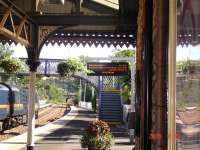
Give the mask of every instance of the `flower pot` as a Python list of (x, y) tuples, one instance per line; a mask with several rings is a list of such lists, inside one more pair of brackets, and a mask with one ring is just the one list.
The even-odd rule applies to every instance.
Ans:
[(88, 148), (88, 150), (109, 150), (113, 143), (113, 136), (111, 132), (110, 133), (110, 128), (108, 124), (107, 123), (100, 120), (96, 121), (94, 121), (89, 123), (89, 127), (87, 128), (86, 129), (84, 134), (82, 138), (81, 139), (81, 144), (83, 144), (87, 146)]
[[(88, 150), (97, 150), (99, 149), (95, 148), (95, 146), (93, 147), (88, 147)], [(103, 150), (103, 149), (102, 148), (102, 150)]]
[(82, 143), (81, 144), (81, 148), (87, 148), (87, 145)]

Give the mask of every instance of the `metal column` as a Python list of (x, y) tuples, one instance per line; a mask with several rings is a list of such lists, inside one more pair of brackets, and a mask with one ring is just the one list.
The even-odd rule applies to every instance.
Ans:
[(35, 105), (36, 91), (35, 86), (36, 76), (36, 72), (30, 71), (29, 87), (29, 91), (28, 108), (28, 126), (27, 143), (27, 150), (33, 150), (35, 145), (34, 144), (34, 138), (35, 122)]

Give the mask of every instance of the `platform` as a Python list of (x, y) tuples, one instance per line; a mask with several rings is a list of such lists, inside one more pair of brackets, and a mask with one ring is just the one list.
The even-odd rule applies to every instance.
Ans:
[[(65, 116), (49, 124), (42, 127), (36, 129), (35, 139), (36, 143), (35, 148), (37, 150), (45, 150), (43, 149), (52, 150), (81, 150), (82, 148), (81, 149), (80, 139), (83, 133), (83, 130), (88, 126), (88, 122), (96, 119), (96, 114), (93, 112), (85, 109), (74, 107), (72, 107), (71, 111)], [(131, 145), (130, 146), (128, 136), (125, 128), (123, 128), (123, 126), (116, 125), (118, 126), (112, 127), (112, 131), (115, 137), (115, 146), (112, 147), (112, 150), (131, 150), (133, 147), (133, 145)], [(0, 144), (1, 150), (26, 150), (26, 139), (27, 133), (11, 138), (10, 139), (5, 141), (1, 141)]]

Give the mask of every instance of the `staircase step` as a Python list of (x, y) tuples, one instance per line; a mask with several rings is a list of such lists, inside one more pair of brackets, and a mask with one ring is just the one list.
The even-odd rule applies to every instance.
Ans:
[(113, 114), (116, 115), (114, 114), (119, 115), (123, 112), (120, 110), (105, 110), (101, 109), (100, 112), (102, 114)]
[(121, 118), (108, 118), (101, 117), (98, 119), (102, 120), (113, 121), (121, 121)]
[(101, 97), (102, 100), (107, 101), (119, 101), (121, 99), (119, 98), (109, 98)]
[(122, 94), (113, 94), (111, 93), (107, 94), (101, 93), (101, 95), (108, 96), (120, 96)]
[(110, 101), (104, 100), (102, 100), (101, 103), (109, 104), (107, 103), (116, 104), (121, 104), (121, 102), (120, 101), (116, 101), (108, 100)]
[(108, 98), (102, 97), (100, 98), (104, 101), (117, 101), (115, 102), (119, 101), (120, 98)]
[(118, 112), (114, 112), (104, 111), (103, 112), (101, 111), (100, 115), (114, 116), (121, 116), (121, 114), (118, 110)]
[(106, 107), (102, 108), (99, 110), (104, 110), (107, 111), (105, 110), (114, 111), (121, 111), (121, 108), (119, 107)]
[(118, 100), (114, 101), (116, 100), (108, 100), (102, 99), (101, 102), (104, 103), (109, 103), (116, 104), (120, 104), (122, 103)]
[(101, 110), (112, 110), (110, 111), (114, 110), (112, 111), (118, 110), (122, 110), (121, 107), (101, 107)]
[(101, 104), (110, 105), (120, 105), (121, 107), (121, 102), (117, 102), (109, 101), (101, 101)]
[(119, 103), (113, 102), (101, 102), (102, 105), (113, 106), (121, 106), (121, 103), (117, 102)]
[(122, 96), (118, 95), (100, 95), (103, 97), (118, 97), (116, 98), (120, 97), (119, 98)]
[(108, 123), (109, 124), (116, 124), (114, 125), (118, 124), (121, 124), (123, 122), (120, 120), (112, 120), (100, 119)]
[(101, 106), (99, 114), (99, 119), (103, 120), (107, 122), (118, 122), (118, 123), (122, 121), (122, 113), (121, 98), (120, 91), (114, 91), (116, 92), (110, 91), (104, 91), (106, 92), (101, 92)]
[(105, 97), (101, 96), (102, 99), (107, 100), (119, 100), (121, 98), (113, 97)]
[(110, 116), (101, 115), (100, 117), (99, 115), (99, 118), (104, 119), (121, 119), (121, 116), (114, 116), (110, 117)]
[(107, 96), (111, 95), (120, 96), (122, 94), (118, 93), (101, 93), (101, 95), (109, 95)]
[(121, 105), (116, 105), (112, 104), (114, 105), (110, 104), (101, 104), (101, 108), (103, 109), (104, 108), (111, 108), (109, 109), (116, 108), (121, 109), (122, 108)]
[(102, 112), (101, 111), (100, 116), (107, 116), (112, 118), (114, 116), (121, 116), (121, 112), (116, 112), (118, 113), (114, 112), (116, 113), (112, 112)]
[(120, 98), (121, 97), (116, 97), (108, 96), (110, 97), (106, 96), (101, 96), (102, 99), (110, 99), (119, 100)]
[(123, 109), (119, 106), (109, 106), (103, 105), (105, 106), (101, 107), (101, 110), (120, 110)]

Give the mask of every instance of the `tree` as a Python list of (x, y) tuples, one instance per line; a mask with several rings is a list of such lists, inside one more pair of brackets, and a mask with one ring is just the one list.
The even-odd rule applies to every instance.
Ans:
[(113, 56), (116, 57), (134, 57), (135, 55), (135, 50), (125, 49), (127, 50), (120, 50), (114, 51), (114, 52)]
[[(122, 97), (124, 101), (125, 104), (130, 104), (131, 90), (131, 73), (130, 62), (129, 64), (129, 68), (128, 75), (126, 76), (122, 76), (120, 77), (120, 81), (122, 85)], [(118, 50), (114, 52), (113, 56), (116, 57), (134, 57), (135, 55), (135, 50), (125, 49), (127, 50)]]

